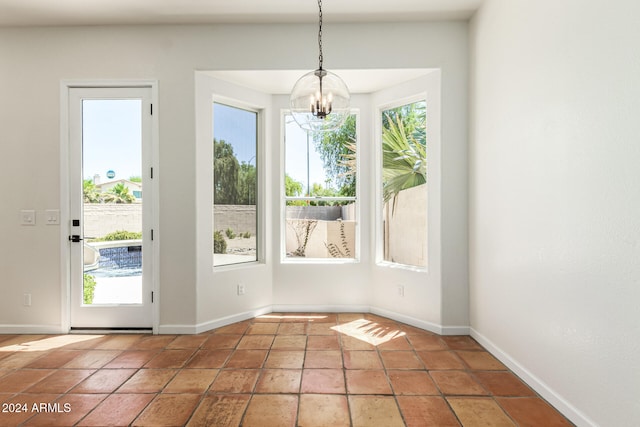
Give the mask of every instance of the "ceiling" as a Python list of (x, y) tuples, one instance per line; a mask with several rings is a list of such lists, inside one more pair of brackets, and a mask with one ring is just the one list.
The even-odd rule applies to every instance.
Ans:
[[(0, 26), (62, 26), (140, 24), (195, 24), (218, 23), (286, 23), (317, 22), (317, 2), (313, 0), (0, 0)], [(323, 13), (326, 22), (406, 22), (428, 20), (469, 19), (484, 0), (323, 0)]]

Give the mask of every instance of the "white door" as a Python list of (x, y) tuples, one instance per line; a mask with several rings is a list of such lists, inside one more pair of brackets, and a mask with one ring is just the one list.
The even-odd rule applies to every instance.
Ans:
[(151, 142), (152, 91), (150, 87), (110, 88), (69, 88), (69, 210), (70, 214), (69, 235), (71, 284), (70, 295), (70, 329), (147, 329), (152, 327), (152, 260), (151, 199), (152, 195)]

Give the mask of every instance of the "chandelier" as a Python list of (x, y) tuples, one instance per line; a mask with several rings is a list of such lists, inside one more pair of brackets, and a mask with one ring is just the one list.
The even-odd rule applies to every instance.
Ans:
[(320, 132), (334, 130), (340, 127), (350, 113), (350, 95), (347, 86), (339, 76), (323, 68), (322, 33), (322, 0), (318, 0), (319, 16), (318, 44), (319, 50), (319, 65), (317, 69), (304, 75), (295, 83), (290, 96), (290, 104), (292, 116), (301, 128), (309, 132)]

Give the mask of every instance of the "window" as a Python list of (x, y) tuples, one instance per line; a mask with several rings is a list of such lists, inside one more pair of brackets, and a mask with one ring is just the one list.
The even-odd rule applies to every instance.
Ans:
[(340, 129), (330, 132), (309, 134), (299, 128), (290, 114), (284, 114), (285, 148), (285, 169), (284, 186), (285, 202), (283, 256), (285, 260), (334, 259), (358, 259), (356, 240), (357, 228), (356, 166), (357, 116), (351, 114)]
[(213, 102), (214, 156), (213, 163), (214, 175), (213, 237), (214, 245), (214, 266), (220, 266), (258, 261), (257, 244), (257, 162), (258, 112)]
[(383, 261), (421, 268), (427, 267), (427, 169), (426, 146), (426, 101), (420, 101), (381, 111), (382, 132), (381, 139), (382, 164), (383, 230)]

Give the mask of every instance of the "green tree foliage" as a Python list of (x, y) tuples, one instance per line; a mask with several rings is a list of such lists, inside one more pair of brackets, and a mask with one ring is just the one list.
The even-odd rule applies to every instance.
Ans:
[(214, 232), (214, 253), (217, 254), (225, 254), (226, 252), (227, 247), (227, 243), (224, 236), (222, 231), (221, 230), (217, 230), (215, 231)]
[(142, 239), (142, 232), (134, 232), (122, 230), (117, 230), (106, 235), (100, 238), (93, 239), (92, 241), (112, 241), (131, 240), (135, 240)]
[(121, 182), (112, 187), (108, 192), (103, 194), (102, 197), (103, 201), (107, 203), (131, 203), (135, 201), (135, 197), (130, 192), (129, 188)]
[(356, 149), (356, 116), (352, 115), (347, 118), (342, 126), (337, 131), (318, 133), (314, 138), (314, 142), (315, 148), (322, 158), (326, 176), (335, 184), (338, 191), (338, 195), (348, 197), (352, 197), (356, 195), (356, 163), (355, 159)]
[(402, 190), (426, 183), (426, 110), (424, 101), (384, 111), (383, 119), (382, 142), (383, 166), (383, 192), (385, 202), (393, 198)]
[(238, 204), (245, 205), (256, 205), (256, 191), (257, 187), (256, 174), (256, 167), (243, 161), (240, 165), (238, 180), (238, 195), (239, 197)]
[(285, 174), (285, 192), (286, 196), (291, 197), (297, 197), (302, 195), (303, 191), (303, 185), (301, 182), (297, 181), (292, 178), (287, 174)]
[(96, 283), (94, 277), (85, 273), (83, 276), (83, 303), (88, 305), (93, 304), (94, 295), (95, 291)]
[(139, 183), (143, 182), (142, 181), (142, 177), (140, 176), (131, 176), (129, 179), (129, 181)]
[(238, 204), (239, 198), (238, 179), (239, 175), (240, 165), (234, 153), (233, 147), (224, 141), (218, 141), (214, 138), (214, 204), (229, 205)]
[(83, 182), (83, 197), (84, 203), (101, 203), (101, 196), (96, 187), (92, 179), (84, 179)]

